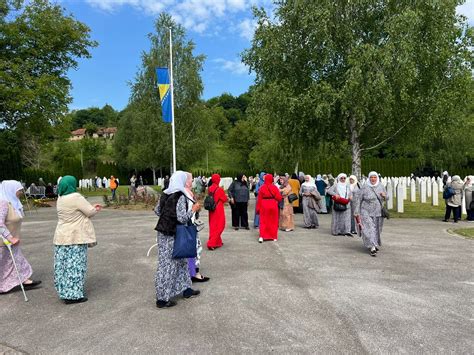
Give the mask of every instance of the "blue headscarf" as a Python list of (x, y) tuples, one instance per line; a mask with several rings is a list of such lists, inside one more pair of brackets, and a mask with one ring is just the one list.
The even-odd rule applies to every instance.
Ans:
[(264, 185), (264, 178), (266, 174), (266, 173), (262, 171), (259, 176), (259, 180), (255, 188), (255, 193), (259, 194), (258, 193), (259, 189), (260, 189), (260, 187)]

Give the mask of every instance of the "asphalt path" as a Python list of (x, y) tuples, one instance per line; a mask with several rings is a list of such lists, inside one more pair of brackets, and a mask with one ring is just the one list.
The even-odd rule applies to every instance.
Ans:
[[(212, 278), (209, 282), (192, 286), (202, 291), (201, 296), (187, 300), (177, 297), (178, 306), (168, 309), (158, 309), (155, 305), (154, 278), (156, 267), (156, 248), (148, 258), (146, 252), (155, 242), (154, 227), (157, 219), (151, 211), (104, 210), (93, 219), (99, 245), (90, 250), (87, 283), (88, 303), (66, 305), (59, 300), (53, 287), (53, 236), (57, 218), (55, 208), (43, 208), (26, 216), (23, 226), (22, 250), (34, 269), (34, 278), (43, 280), (43, 287), (28, 292), (30, 302), (24, 303), (21, 292), (0, 295), (0, 352), (11, 353), (19, 352), (53, 354), (192, 353), (200, 354), (249, 353), (454, 353), (474, 353), (473, 276), (473, 241), (451, 235), (445, 230), (453, 225), (434, 220), (394, 219), (386, 222), (382, 235), (383, 245), (377, 258), (370, 257), (359, 238), (335, 237), (330, 235), (330, 215), (319, 215), (321, 227), (317, 230), (302, 229), (302, 214), (295, 215), (297, 229), (293, 232), (280, 232), (278, 241), (258, 244), (258, 230), (234, 230), (228, 227), (223, 234), (224, 246), (220, 250), (202, 252), (202, 273)], [(207, 241), (207, 213), (201, 213), (206, 226), (200, 237)], [(458, 227), (473, 225), (463, 221)]]

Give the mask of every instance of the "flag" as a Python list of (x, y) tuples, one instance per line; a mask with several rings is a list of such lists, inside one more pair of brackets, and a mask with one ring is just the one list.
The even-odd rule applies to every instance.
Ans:
[(159, 94), (161, 102), (162, 110), (162, 118), (165, 123), (172, 123), (172, 110), (171, 106), (172, 104), (171, 100), (170, 81), (169, 75), (168, 68), (162, 67), (162, 68), (156, 68), (158, 86)]

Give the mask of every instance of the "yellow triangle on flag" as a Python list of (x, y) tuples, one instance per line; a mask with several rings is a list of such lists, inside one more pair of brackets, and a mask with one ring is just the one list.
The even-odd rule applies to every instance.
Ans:
[(169, 90), (170, 86), (170, 84), (160, 84), (158, 85), (160, 97), (161, 101), (165, 96)]

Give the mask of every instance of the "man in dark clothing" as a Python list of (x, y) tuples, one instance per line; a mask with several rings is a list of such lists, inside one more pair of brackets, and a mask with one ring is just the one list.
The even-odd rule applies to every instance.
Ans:
[(164, 181), (164, 189), (165, 191), (168, 187), (170, 182), (169, 176), (167, 175), (166, 175)]

